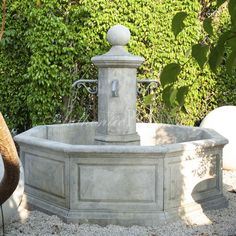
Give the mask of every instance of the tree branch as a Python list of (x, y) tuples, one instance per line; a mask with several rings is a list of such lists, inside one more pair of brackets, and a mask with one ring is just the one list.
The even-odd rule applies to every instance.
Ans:
[(6, 0), (3, 0), (2, 3), (2, 22), (0, 34), (0, 41), (1, 41), (5, 30), (6, 18)]

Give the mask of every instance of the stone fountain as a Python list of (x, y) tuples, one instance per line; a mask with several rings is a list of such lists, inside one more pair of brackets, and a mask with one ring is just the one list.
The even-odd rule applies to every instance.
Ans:
[(103, 55), (93, 57), (92, 61), (99, 69), (98, 84), (98, 122), (38, 126), (14, 137), (20, 148), (20, 155), (25, 171), (25, 188), (29, 204), (49, 213), (58, 215), (67, 222), (80, 223), (89, 222), (103, 225), (110, 224), (133, 225), (157, 225), (164, 222), (181, 218), (187, 218), (196, 213), (208, 209), (224, 207), (228, 204), (222, 193), (222, 150), (227, 140), (214, 131), (209, 129), (150, 123), (136, 123), (136, 103), (137, 69), (145, 60), (141, 57), (135, 56), (127, 52), (123, 46), (129, 42), (130, 32), (125, 26), (117, 25), (109, 29), (107, 38), (112, 46), (109, 52)]

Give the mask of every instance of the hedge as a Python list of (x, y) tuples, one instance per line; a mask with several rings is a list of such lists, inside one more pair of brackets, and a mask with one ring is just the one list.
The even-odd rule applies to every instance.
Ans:
[[(191, 89), (186, 101), (187, 114), (181, 112), (175, 113), (168, 110), (163, 104), (161, 96), (161, 88), (154, 91), (152, 97), (140, 96), (138, 100), (138, 120), (143, 121), (177, 123), (188, 125), (196, 124), (211, 110), (220, 105), (235, 104), (235, 87), (236, 83), (234, 78), (226, 76), (223, 70), (221, 75), (216, 76), (207, 69), (200, 71), (195, 61), (190, 59), (186, 56), (189, 52), (190, 46), (201, 38), (201, 22), (197, 19), (202, 8), (198, 0), (167, 0), (163, 1), (143, 0), (99, 0), (95, 1), (87, 0), (74, 1), (70, 0), (39, 0), (35, 1), (19, 0), (8, 0), (8, 6), (6, 31), (0, 47), (0, 105), (0, 109), (5, 116), (10, 127), (20, 132), (36, 125), (80, 120), (84, 116), (89, 120), (96, 119), (96, 114), (94, 110), (96, 99), (86, 94), (84, 90), (78, 92), (78, 100), (76, 107), (71, 106), (75, 101), (71, 87), (74, 80), (81, 78), (96, 79), (97, 71), (91, 62), (91, 57), (107, 52), (110, 46), (106, 40), (106, 31), (115, 24), (123, 24), (129, 28), (132, 36), (127, 49), (134, 54), (143, 56), (146, 60), (139, 70), (139, 78), (147, 78), (158, 79), (162, 68), (168, 63), (175, 61), (185, 64), (185, 68), (181, 76), (180, 84), (192, 84)], [(187, 28), (176, 39), (171, 31), (171, 22), (174, 15), (180, 11), (186, 11), (189, 15), (185, 22)], [(219, 27), (227, 24), (227, 12), (220, 19)], [(88, 104), (94, 108), (87, 113), (83, 106)]]

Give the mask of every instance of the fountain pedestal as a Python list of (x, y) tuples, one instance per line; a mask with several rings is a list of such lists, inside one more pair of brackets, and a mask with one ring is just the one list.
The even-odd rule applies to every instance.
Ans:
[(116, 25), (109, 30), (107, 37), (112, 47), (110, 51), (103, 55), (94, 57), (92, 58), (92, 62), (99, 68), (98, 83), (98, 126), (96, 132), (95, 140), (96, 144), (121, 144), (123, 145), (140, 144), (140, 138), (136, 131), (136, 96), (137, 80), (136, 76), (137, 72), (137, 67), (141, 65), (144, 61), (144, 58), (130, 54), (123, 47), (129, 42), (130, 36), (129, 30), (125, 27), (120, 25)]

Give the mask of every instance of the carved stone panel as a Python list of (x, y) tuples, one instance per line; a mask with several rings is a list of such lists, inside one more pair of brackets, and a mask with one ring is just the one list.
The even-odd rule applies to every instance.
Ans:
[(46, 158), (29, 153), (25, 153), (25, 180), (26, 184), (35, 189), (63, 198), (65, 197), (65, 166), (64, 162), (58, 161), (51, 159)]

